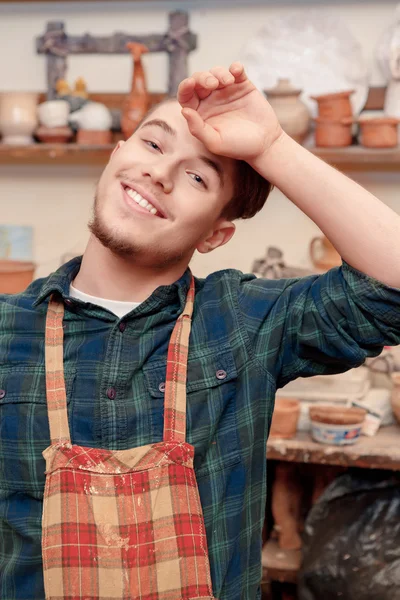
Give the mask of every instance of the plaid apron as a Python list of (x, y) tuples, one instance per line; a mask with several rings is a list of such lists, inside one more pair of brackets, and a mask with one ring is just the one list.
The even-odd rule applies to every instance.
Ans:
[(213, 600), (205, 527), (193, 465), (194, 447), (186, 443), (186, 386), (188, 345), (194, 299), (194, 281), (192, 277), (185, 308), (176, 322), (168, 348), (165, 396), (163, 441), (142, 447), (116, 451), (72, 445), (69, 432), (63, 362), (63, 326), (64, 304), (51, 297), (47, 313), (45, 346), (47, 402), (51, 444), (42, 452), (47, 464), (42, 523), (42, 549), (46, 600)]

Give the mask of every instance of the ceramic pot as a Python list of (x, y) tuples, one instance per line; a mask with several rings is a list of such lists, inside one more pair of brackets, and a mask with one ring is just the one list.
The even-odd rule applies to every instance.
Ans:
[(289, 439), (295, 436), (300, 412), (300, 404), (298, 400), (285, 398), (276, 398), (269, 436), (270, 439), (277, 438)]
[(28, 285), (32, 282), (35, 269), (35, 263), (28, 261), (0, 260), (0, 294), (12, 294), (24, 291)]
[(391, 378), (393, 386), (391, 393), (391, 404), (394, 416), (400, 425), (400, 372), (395, 372), (391, 374)]
[(398, 127), (400, 120), (396, 118), (382, 117), (383, 118), (359, 119), (360, 129), (360, 142), (362, 146), (373, 148), (392, 148), (398, 146)]
[(330, 268), (342, 265), (342, 259), (330, 241), (324, 236), (316, 236), (310, 243), (309, 251), (310, 253), (310, 257), (316, 269), (323, 271), (329, 270)]
[(54, 100), (52, 101), (47, 101), (40, 104), (37, 108), (37, 112), (40, 124), (48, 128), (59, 127), (64, 127), (68, 125), (68, 119), (70, 111), (70, 106), (68, 102), (64, 100)]
[(352, 141), (352, 129), (353, 119), (350, 117), (343, 118), (339, 120), (334, 120), (318, 117), (315, 120), (316, 125), (315, 130), (315, 145), (318, 147), (345, 147), (351, 145)]
[(318, 103), (318, 116), (325, 119), (335, 120), (339, 120), (345, 117), (349, 117), (353, 114), (350, 96), (356, 91), (353, 90), (315, 96), (310, 97)]
[(277, 85), (273, 88), (264, 91), (270, 104), (274, 111), (282, 128), (285, 132), (299, 143), (303, 142), (309, 130), (311, 118), (307, 106), (299, 99), (302, 91), (294, 88), (290, 83), (289, 79), (279, 79)]
[(69, 119), (70, 122), (80, 129), (95, 131), (109, 131), (112, 125), (112, 116), (108, 108), (104, 104), (95, 102), (88, 102), (81, 109), (70, 114)]
[(67, 127), (53, 127), (49, 128), (44, 126), (39, 126), (34, 135), (43, 143), (56, 144), (63, 144), (69, 142), (73, 135), (71, 128)]
[(77, 144), (82, 145), (108, 145), (112, 143), (112, 133), (110, 130), (104, 131), (100, 131), (80, 129), (77, 134)]
[(27, 92), (5, 92), (0, 95), (0, 131), (3, 136), (3, 143), (14, 145), (26, 145), (34, 143), (32, 135), (37, 125), (37, 108), (38, 94)]
[(320, 404), (315, 404), (314, 406), (310, 406), (309, 411), (310, 419), (317, 422), (335, 425), (353, 425), (358, 424), (363, 421), (367, 413), (367, 411), (361, 408), (340, 406)]

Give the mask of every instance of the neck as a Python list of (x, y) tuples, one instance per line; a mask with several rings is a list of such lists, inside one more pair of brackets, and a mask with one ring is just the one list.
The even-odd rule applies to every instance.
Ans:
[(111, 300), (123, 301), (142, 302), (152, 294), (156, 288), (162, 285), (170, 285), (179, 279), (183, 274), (188, 266), (187, 262), (177, 264), (160, 271), (120, 257), (114, 254), (100, 243), (92, 234), (83, 256), (80, 270), (72, 283), (79, 290), (90, 295)]

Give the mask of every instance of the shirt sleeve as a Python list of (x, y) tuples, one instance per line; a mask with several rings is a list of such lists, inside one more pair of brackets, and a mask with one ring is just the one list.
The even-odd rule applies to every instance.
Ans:
[(242, 322), (250, 351), (274, 377), (279, 388), (300, 376), (305, 377), (314, 375), (338, 373), (362, 365), (366, 358), (379, 355), (385, 345), (400, 345), (400, 289), (392, 288), (362, 273), (344, 262), (342, 266), (330, 270), (324, 274), (294, 279), (268, 280), (244, 275), (240, 283), (238, 299)]

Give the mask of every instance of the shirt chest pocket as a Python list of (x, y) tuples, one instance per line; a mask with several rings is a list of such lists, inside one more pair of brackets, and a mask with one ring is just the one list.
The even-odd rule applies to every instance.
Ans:
[[(204, 353), (189, 352), (187, 382), (187, 441), (195, 447), (194, 467), (198, 478), (230, 466), (240, 461), (240, 450), (237, 426), (236, 403), (237, 373), (231, 349), (225, 345)], [(164, 398), (166, 367), (165, 358), (148, 362), (144, 367), (145, 380), (151, 397), (151, 419), (154, 439), (158, 442), (162, 439), (164, 419)]]
[[(47, 409), (44, 366), (13, 365), (0, 366), (0, 486), (2, 490), (33, 492), (42, 491), (45, 481), (43, 451), (50, 443)], [(69, 370), (65, 375), (67, 399), (67, 404), (70, 404), (76, 372)]]

